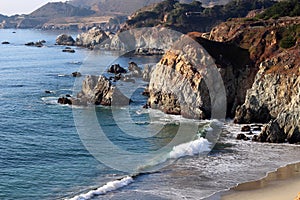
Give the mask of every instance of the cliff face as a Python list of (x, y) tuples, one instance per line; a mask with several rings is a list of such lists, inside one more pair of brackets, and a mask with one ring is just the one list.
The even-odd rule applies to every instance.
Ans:
[(300, 135), (299, 131), (300, 119), (300, 64), (300, 51), (299, 47), (297, 47), (289, 50), (288, 53), (282, 53), (270, 60), (264, 62), (260, 65), (260, 69), (256, 76), (254, 83), (251, 89), (248, 89), (245, 103), (237, 109), (235, 120), (238, 123), (252, 123), (254, 122), (269, 123), (264, 129), (258, 139), (263, 142), (285, 142), (286, 140), (291, 143), (300, 142)]
[[(262, 142), (279, 142), (300, 143), (300, 137), (299, 127), (300, 121), (300, 43), (300, 17), (284, 17), (279, 19), (260, 20), (250, 19), (233, 19), (214, 28), (209, 34), (191, 33), (192, 38), (202, 45), (211, 56), (219, 71), (224, 83), (227, 102), (227, 116), (235, 116), (235, 123), (267, 123), (257, 139)], [(164, 55), (160, 63), (153, 72), (150, 83), (150, 97), (148, 102), (151, 107), (161, 109), (167, 113), (180, 114), (187, 117), (198, 118), (210, 118), (212, 109), (211, 100), (204, 76), (206, 69), (201, 68), (185, 59), (181, 54), (173, 50)], [(188, 79), (189, 87), (181, 87), (184, 96), (195, 104), (185, 104), (178, 100), (178, 96), (171, 94), (169, 87), (184, 85), (177, 73)], [(204, 40), (201, 36), (211, 40)]]
[[(245, 91), (251, 87), (255, 74), (256, 70), (250, 66), (249, 59), (243, 50), (237, 51), (238, 47), (234, 45), (224, 44), (206, 40), (200, 37), (200, 33), (190, 33), (190, 39), (199, 45), (199, 42), (206, 50), (199, 51), (200, 47), (196, 45), (188, 45), (178, 48), (183, 50), (176, 50), (176, 46), (166, 53), (152, 73), (149, 86), (150, 97), (148, 103), (150, 107), (160, 109), (169, 114), (180, 114), (186, 117), (191, 118), (206, 119), (212, 117), (212, 109), (216, 108), (219, 104), (215, 103), (222, 98), (224, 110), (227, 116), (233, 116), (236, 106), (244, 102), (245, 96)], [(226, 52), (234, 51), (238, 52), (235, 56), (244, 58), (247, 61), (243, 63), (235, 62), (229, 54), (217, 54), (222, 50)], [(211, 71), (214, 67), (216, 71), (213, 74)], [(185, 42), (180, 41), (181, 44), (185, 45)], [(243, 85), (238, 83), (244, 82)], [(214, 93), (217, 96), (213, 97)]]

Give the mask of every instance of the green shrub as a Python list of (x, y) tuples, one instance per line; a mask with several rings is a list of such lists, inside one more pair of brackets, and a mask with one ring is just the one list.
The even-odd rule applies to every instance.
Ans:
[(296, 42), (295, 38), (291, 36), (287, 36), (283, 38), (282, 38), (280, 42), (280, 47), (282, 48), (286, 48), (284, 49), (290, 48), (294, 46)]
[(284, 0), (286, 1), (282, 1), (275, 4), (269, 8), (267, 9), (261, 14), (259, 16), (260, 19), (269, 19), (271, 18), (276, 19), (280, 17), (289, 16), (293, 17), (294, 16), (300, 16), (300, 4), (298, 0)]

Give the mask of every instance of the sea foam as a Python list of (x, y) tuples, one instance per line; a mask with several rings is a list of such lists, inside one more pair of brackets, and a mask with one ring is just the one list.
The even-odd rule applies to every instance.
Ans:
[(111, 192), (117, 190), (130, 184), (133, 182), (133, 178), (129, 176), (127, 176), (120, 180), (117, 180), (109, 182), (105, 185), (101, 187), (94, 190), (92, 190), (86, 193), (78, 195), (68, 200), (86, 200), (90, 199), (95, 196), (99, 195), (103, 195), (109, 192)]
[(174, 146), (172, 150), (169, 154), (169, 158), (173, 159), (177, 159), (182, 157), (189, 156), (197, 155), (202, 153), (211, 151), (211, 143), (206, 139), (201, 137), (196, 140), (186, 143), (181, 144), (177, 146)]

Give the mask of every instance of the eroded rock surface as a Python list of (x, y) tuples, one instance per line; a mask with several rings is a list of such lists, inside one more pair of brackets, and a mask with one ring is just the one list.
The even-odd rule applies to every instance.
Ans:
[(130, 99), (128, 98), (120, 92), (118, 88), (114, 85), (105, 77), (101, 75), (99, 76), (93, 76), (89, 75), (84, 79), (81, 92), (78, 93), (77, 97), (82, 104), (87, 103), (85, 104), (99, 105), (110, 106), (114, 105), (118, 106), (127, 105), (130, 103)]

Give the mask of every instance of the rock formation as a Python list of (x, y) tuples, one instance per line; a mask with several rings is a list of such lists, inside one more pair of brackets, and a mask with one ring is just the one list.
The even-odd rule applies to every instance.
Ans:
[(118, 74), (127, 73), (127, 70), (122, 67), (118, 64), (113, 64), (115, 65), (111, 65), (107, 71), (107, 72), (115, 74)]
[(129, 62), (128, 70), (131, 72), (132, 77), (137, 77), (137, 78), (141, 77), (143, 73), (141, 68), (135, 63), (133, 62)]
[(114, 105), (118, 106), (127, 105), (130, 103), (130, 99), (128, 98), (120, 92), (118, 88), (114, 85), (105, 77), (101, 75), (102, 76), (93, 76), (89, 75), (84, 79), (81, 92), (78, 93), (77, 98), (78, 98), (77, 102), (79, 102), (82, 104), (102, 105), (106, 106), (110, 106)]
[(260, 69), (256, 76), (253, 86), (247, 92), (245, 103), (237, 109), (235, 120), (238, 123), (254, 123), (252, 122), (268, 123), (263, 129), (261, 134), (259, 136), (258, 140), (262, 142), (273, 142), (278, 143), (287, 141), (291, 143), (295, 143), (300, 142), (300, 134), (299, 130), (300, 120), (300, 72), (299, 68), (300, 58), (300, 52), (299, 48), (289, 50), (291, 54), (281, 53), (276, 57), (261, 64)]
[(91, 29), (88, 32), (84, 33), (78, 35), (76, 39), (76, 45), (79, 46), (87, 47), (92, 49), (97, 45), (101, 44), (101, 43), (109, 38), (106, 33), (102, 30), (98, 28), (95, 27)]
[[(233, 116), (236, 106), (243, 103), (246, 95), (245, 91), (251, 87), (255, 74), (256, 70), (248, 65), (250, 61), (247, 57), (247, 53), (233, 45), (224, 44), (206, 40), (200, 37), (200, 33), (191, 33), (189, 34), (194, 40), (189, 37), (189, 42), (185, 41), (178, 41), (179, 46), (175, 46), (163, 56), (160, 62), (155, 68), (152, 73), (149, 86), (150, 96), (148, 103), (150, 107), (160, 109), (167, 113), (174, 114), (180, 114), (186, 117), (191, 118), (206, 119), (212, 117), (212, 109), (217, 109), (220, 104), (218, 100), (222, 99), (225, 112), (227, 107), (227, 116)], [(244, 57), (244, 62), (236, 62), (229, 53), (233, 51), (237, 52), (236, 57)], [(214, 73), (209, 72), (213, 69), (217, 70)], [(239, 84), (239, 82), (244, 82), (247, 84)], [(224, 93), (221, 92), (224, 85)], [(206, 50), (201, 48), (200, 43)], [(177, 47), (183, 51), (176, 50)], [(208, 51), (213, 57), (209, 56)], [(212, 98), (215, 93), (216, 97)], [(217, 65), (213, 65), (216, 61)]]
[(258, 20), (233, 19), (229, 21), (222, 23), (214, 28), (209, 35), (204, 35), (209, 39), (221, 42), (238, 44), (241, 47), (249, 50), (250, 58), (255, 64), (259, 70), (251, 87), (247, 92), (245, 102), (237, 108), (235, 118), (235, 123), (267, 123), (260, 135), (255, 137), (255, 141), (279, 143), (283, 142), (296, 143), (300, 142), (300, 135), (299, 131), (300, 117), (299, 113), (300, 103), (299, 90), (300, 92), (299, 66), (300, 60), (299, 35), (300, 17), (283, 17), (278, 19)]
[(73, 46), (75, 44), (75, 40), (73, 39), (71, 35), (63, 34), (59, 35), (56, 39), (56, 44), (58, 45), (62, 45)]

